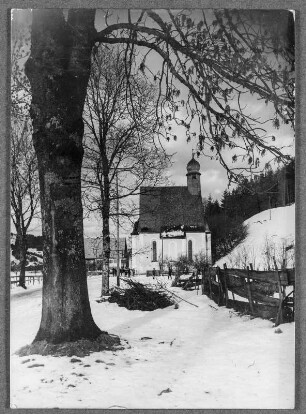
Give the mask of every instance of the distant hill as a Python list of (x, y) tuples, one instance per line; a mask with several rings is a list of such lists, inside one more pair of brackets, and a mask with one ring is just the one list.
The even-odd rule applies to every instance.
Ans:
[[(42, 236), (35, 236), (31, 234), (27, 234), (27, 236), (28, 248), (33, 249), (35, 249), (41, 251), (43, 250), (43, 241)], [(15, 233), (11, 233), (11, 245), (14, 245), (16, 241), (16, 235)]]
[[(37, 264), (41, 264), (43, 259), (43, 255), (42, 251), (43, 249), (42, 236), (36, 236), (29, 234), (31, 235), (27, 235), (28, 241), (27, 265), (28, 266), (36, 266)], [(19, 261), (17, 257), (15, 257), (15, 251), (16, 235), (15, 233), (11, 233), (11, 263), (17, 265), (19, 264)]]
[(42, 236), (36, 236), (29, 234), (27, 236), (28, 243), (28, 247), (31, 248), (41, 251), (43, 250), (43, 241)]

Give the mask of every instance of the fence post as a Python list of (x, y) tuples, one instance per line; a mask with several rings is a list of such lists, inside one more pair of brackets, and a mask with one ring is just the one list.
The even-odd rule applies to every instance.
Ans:
[[(251, 274), (251, 276), (254, 269), (253, 270), (253, 265), (254, 264), (250, 263)], [(255, 300), (254, 302), (253, 300), (253, 305), (254, 303), (255, 302), (255, 305), (258, 305), (258, 301)]]
[(224, 268), (224, 279), (225, 295), (225, 304), (227, 308), (228, 306), (228, 295), (227, 278), (227, 266), (225, 262), (223, 266)]
[(219, 293), (218, 300), (218, 306), (221, 306), (221, 300), (223, 305), (223, 291), (221, 279), (222, 275), (221, 277), (221, 270), (218, 266), (217, 268), (217, 273)]
[(202, 295), (204, 295), (204, 290), (205, 290), (204, 286), (205, 280), (205, 268), (203, 268), (202, 273), (202, 287), (201, 285), (202, 289)]
[(254, 315), (254, 310), (252, 296), (251, 286), (249, 272), (249, 266), (247, 266), (247, 286), (248, 296), (250, 308), (251, 314)]
[(279, 272), (275, 258), (276, 257), (273, 257), (275, 269), (277, 273), (277, 281), (279, 293), (279, 305), (277, 314), (275, 322), (275, 326), (277, 326), (283, 322), (282, 308), (283, 306), (283, 295), (281, 283), (280, 270)]

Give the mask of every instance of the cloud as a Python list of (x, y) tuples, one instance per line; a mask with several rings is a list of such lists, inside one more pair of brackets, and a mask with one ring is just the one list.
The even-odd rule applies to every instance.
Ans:
[(228, 182), (226, 174), (224, 170), (217, 169), (213, 168), (215, 169), (210, 169), (206, 170), (202, 173), (201, 182), (202, 197), (208, 197), (210, 193), (213, 199), (220, 199), (223, 193), (227, 186)]

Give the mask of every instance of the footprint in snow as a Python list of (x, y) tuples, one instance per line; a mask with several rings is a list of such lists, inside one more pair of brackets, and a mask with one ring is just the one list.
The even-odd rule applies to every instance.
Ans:
[(149, 337), (145, 337), (147, 336), (143, 337), (142, 336), (141, 340), (149, 340), (153, 338)]
[(72, 358), (70, 361), (71, 363), (82, 362), (80, 359), (76, 358)]
[(41, 367), (45, 365), (43, 364), (36, 364), (38, 363), (30, 365), (29, 364), (28, 368)]

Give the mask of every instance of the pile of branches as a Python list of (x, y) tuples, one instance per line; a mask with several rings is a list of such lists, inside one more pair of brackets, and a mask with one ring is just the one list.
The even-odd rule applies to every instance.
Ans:
[(175, 304), (175, 302), (170, 294), (166, 292), (160, 287), (152, 285), (145, 285), (141, 283), (134, 281), (130, 279), (123, 279), (127, 287), (115, 287), (111, 293), (108, 301), (112, 303), (116, 303), (120, 306), (127, 308), (129, 310), (133, 310), (152, 311), (158, 309), (164, 308)]

